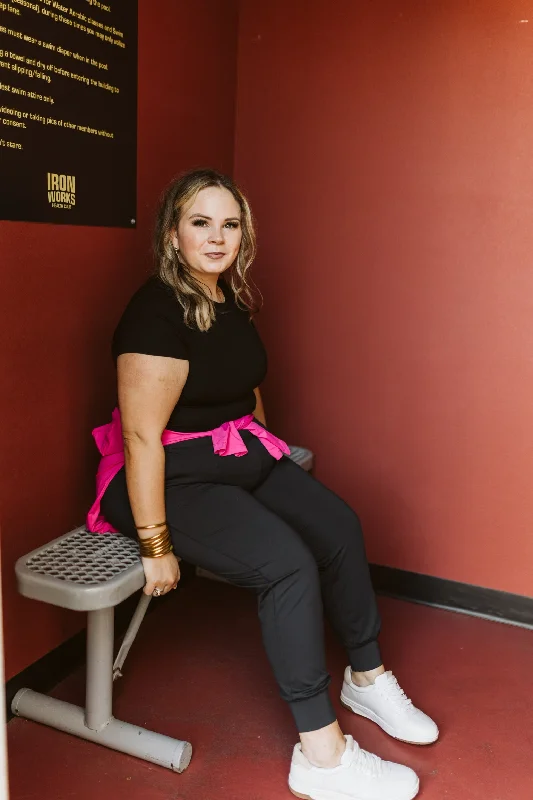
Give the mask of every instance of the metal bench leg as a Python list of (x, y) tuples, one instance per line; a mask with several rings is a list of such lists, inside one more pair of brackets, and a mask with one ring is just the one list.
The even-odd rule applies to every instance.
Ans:
[(87, 629), (87, 657), (85, 725), (93, 731), (100, 731), (108, 725), (112, 718), (112, 696), (113, 682), (112, 677), (114, 630), (114, 608), (107, 608), (99, 610), (88, 612)]
[(114, 608), (88, 612), (87, 643), (87, 665), (86, 710), (74, 705), (25, 688), (21, 689), (14, 697), (12, 705), (13, 714), (36, 721), (125, 753), (132, 755), (178, 772), (184, 771), (191, 760), (192, 746), (188, 742), (175, 739), (115, 719), (112, 715), (113, 653)]

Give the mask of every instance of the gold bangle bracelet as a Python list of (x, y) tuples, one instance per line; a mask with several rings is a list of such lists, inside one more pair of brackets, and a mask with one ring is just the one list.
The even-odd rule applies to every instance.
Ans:
[(166, 519), (165, 521), (155, 524), (144, 526), (137, 526), (136, 530), (147, 530), (154, 529), (159, 527), (166, 526), (167, 524)]
[(152, 541), (156, 541), (156, 540), (166, 536), (169, 534), (168, 527), (165, 526), (162, 530), (157, 533), (153, 534), (150, 536), (143, 538), (139, 537), (143, 541), (148, 542)]
[(144, 539), (139, 538), (140, 552), (141, 556), (153, 558), (165, 555), (172, 551), (172, 544), (167, 526), (166, 526), (163, 531), (148, 538)]
[(141, 553), (157, 553), (161, 550), (165, 550), (171, 543), (170, 539), (164, 539), (160, 542), (155, 542), (152, 544), (141, 544), (140, 549)]
[(157, 553), (141, 553), (141, 557), (144, 558), (157, 558), (162, 557), (172, 552), (172, 546), (169, 546), (169, 548), (163, 552)]
[(147, 542), (155, 542), (169, 535), (168, 527), (167, 529), (166, 525), (163, 530), (162, 530), (157, 533), (147, 537), (138, 537), (140, 541)]
[(168, 553), (172, 552), (173, 548), (171, 543), (169, 542), (165, 548), (158, 551), (141, 551), (141, 556), (145, 558), (156, 558), (161, 557), (168, 554)]
[(152, 540), (152, 536), (150, 539), (143, 539), (140, 537), (137, 538), (142, 547), (156, 547), (161, 544), (168, 540), (169, 538), (168, 532), (165, 532), (165, 535)]
[(172, 549), (172, 545), (170, 542), (165, 544), (166, 545), (159, 548), (142, 549), (140, 552), (143, 557), (154, 557), (168, 553)]

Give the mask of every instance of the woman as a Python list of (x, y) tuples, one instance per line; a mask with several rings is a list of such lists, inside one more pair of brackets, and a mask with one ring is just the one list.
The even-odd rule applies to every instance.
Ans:
[(161, 202), (155, 241), (157, 273), (131, 298), (113, 338), (113, 353), (117, 363), (119, 408), (111, 424), (94, 432), (104, 456), (98, 476), (98, 498), (89, 515), (89, 528), (102, 532), (119, 531), (140, 539), (147, 594), (161, 595), (176, 587), (180, 575), (176, 555), (257, 593), (264, 644), (282, 695), (291, 708), (300, 738), (293, 753), (288, 785), (295, 796), (320, 800), (409, 800), (418, 793), (418, 779), (414, 771), (365, 752), (339, 727), (328, 692), (330, 678), (325, 667), (322, 604), (349, 655), (340, 701), (355, 713), (373, 720), (395, 739), (426, 745), (438, 738), (437, 725), (414, 706), (383, 666), (377, 641), (380, 625), (358, 517), (343, 501), (286, 457), (288, 447), (267, 430), (259, 388), (266, 371), (266, 353), (251, 318), (255, 309), (247, 274), (255, 253), (255, 240), (249, 204), (230, 178), (208, 169), (185, 174), (170, 185)]

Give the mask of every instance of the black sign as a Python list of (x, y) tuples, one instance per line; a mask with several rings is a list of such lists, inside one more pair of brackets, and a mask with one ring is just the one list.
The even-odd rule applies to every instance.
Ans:
[(136, 217), (137, 22), (137, 0), (63, 0), (0, 0), (0, 219), (134, 228)]

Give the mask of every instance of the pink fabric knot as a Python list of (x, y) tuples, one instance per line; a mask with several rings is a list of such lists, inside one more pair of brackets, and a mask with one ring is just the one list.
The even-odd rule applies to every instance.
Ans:
[(247, 454), (248, 450), (237, 428), (235, 421), (226, 422), (211, 432), (214, 452), (218, 455), (223, 456), (234, 455), (239, 457)]
[[(163, 446), (187, 440), (208, 436), (212, 438), (214, 452), (221, 456), (235, 455), (239, 457), (247, 454), (248, 450), (239, 432), (241, 430), (248, 430), (259, 439), (270, 454), (279, 461), (284, 455), (290, 455), (290, 450), (287, 444), (255, 421), (254, 416), (250, 414), (233, 421), (225, 422), (214, 430), (203, 432), (195, 432), (187, 433), (164, 430), (161, 439)], [(87, 516), (87, 528), (91, 531), (101, 533), (115, 533), (119, 532), (101, 515), (100, 506), (101, 500), (110, 482), (125, 463), (120, 411), (115, 407), (111, 422), (94, 429), (92, 433), (101, 456), (96, 478), (96, 498)]]

